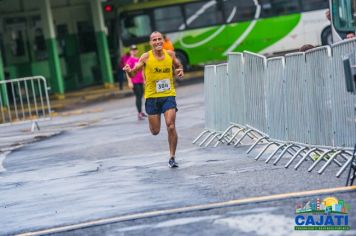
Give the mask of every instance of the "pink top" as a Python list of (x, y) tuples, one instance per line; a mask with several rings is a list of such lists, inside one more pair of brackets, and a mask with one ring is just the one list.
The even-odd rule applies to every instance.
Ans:
[(119, 64), (120, 69), (124, 67), (127, 61), (130, 57), (130, 55), (124, 54), (121, 58)]
[[(143, 73), (141, 69), (140, 72), (139, 70), (135, 76), (131, 78), (132, 83), (135, 84), (140, 84), (144, 83)], [(139, 58), (131, 57), (127, 59), (126, 64), (128, 64), (132, 70), (133, 67), (134, 69), (135, 64), (139, 61)]]

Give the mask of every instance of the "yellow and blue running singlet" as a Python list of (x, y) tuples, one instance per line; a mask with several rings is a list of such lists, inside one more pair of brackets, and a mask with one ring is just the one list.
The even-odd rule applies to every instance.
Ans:
[(164, 49), (163, 51), (164, 55), (164, 59), (158, 60), (153, 54), (152, 49), (148, 53), (148, 58), (145, 64), (144, 72), (145, 78), (145, 98), (156, 98), (172, 96), (176, 96), (173, 79), (173, 61), (170, 55)]

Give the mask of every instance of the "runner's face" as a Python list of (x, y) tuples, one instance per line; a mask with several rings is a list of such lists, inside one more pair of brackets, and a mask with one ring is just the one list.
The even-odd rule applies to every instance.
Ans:
[(159, 33), (154, 33), (156, 34), (152, 34), (150, 40), (151, 48), (152, 46), (153, 50), (162, 50), (163, 46), (163, 38), (161, 34)]

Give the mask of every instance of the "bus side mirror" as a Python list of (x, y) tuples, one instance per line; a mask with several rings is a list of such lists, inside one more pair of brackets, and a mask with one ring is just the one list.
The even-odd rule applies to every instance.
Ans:
[(347, 92), (353, 93), (356, 94), (356, 65), (352, 65), (350, 59), (350, 57), (345, 57), (344, 59), (343, 57), (343, 62), (345, 77), (346, 86)]

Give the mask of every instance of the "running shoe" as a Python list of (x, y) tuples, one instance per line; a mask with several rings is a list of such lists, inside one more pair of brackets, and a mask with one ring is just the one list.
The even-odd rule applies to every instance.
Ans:
[(170, 168), (177, 168), (178, 167), (178, 163), (174, 161), (176, 160), (174, 158), (170, 158), (168, 165)]
[(143, 113), (138, 113), (137, 118), (138, 116), (138, 120), (144, 120), (144, 118), (142, 114)]
[(147, 115), (143, 112), (140, 113), (142, 117), (147, 117)]

